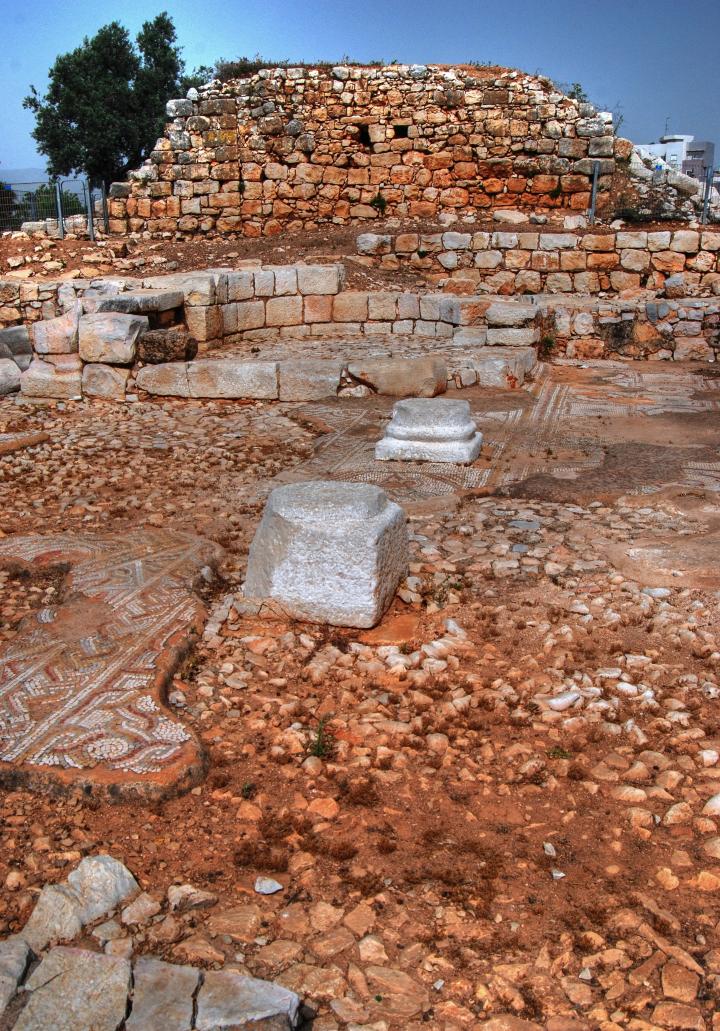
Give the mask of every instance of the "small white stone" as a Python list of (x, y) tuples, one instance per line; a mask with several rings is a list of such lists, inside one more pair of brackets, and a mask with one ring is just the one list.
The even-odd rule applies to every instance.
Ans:
[(283, 890), (283, 886), (278, 882), (272, 878), (258, 877), (255, 882), (254, 888), (257, 893), (264, 895), (271, 895)]

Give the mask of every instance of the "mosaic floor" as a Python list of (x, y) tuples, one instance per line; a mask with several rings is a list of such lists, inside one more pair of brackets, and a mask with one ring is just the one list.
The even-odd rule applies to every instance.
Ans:
[(142, 780), (144, 792), (166, 793), (192, 780), (202, 768), (199, 746), (184, 727), (164, 711), (162, 704), (165, 682), (192, 634), (203, 629), (204, 609), (193, 593), (193, 584), (202, 568), (216, 559), (215, 548), (199, 538), (159, 530), (134, 532), (117, 538), (17, 537), (0, 542), (0, 565), (26, 564), (29, 569), (67, 564), (71, 567), (65, 582), (65, 598), (56, 607), (45, 607), (27, 617), (0, 657), (0, 773), (38, 784), (82, 783), (107, 788), (111, 794), (133, 794)]
[[(534, 381), (518, 392), (463, 390), (485, 439), (481, 458), (471, 467), (429, 463), (375, 462), (374, 448), (393, 404), (388, 399), (376, 399), (354, 407), (331, 402), (303, 406), (302, 417), (326, 426), (328, 431), (320, 440), (311, 459), (278, 478), (280, 482), (325, 478), (376, 483), (405, 504), (476, 488), (507, 488), (540, 474), (558, 480), (576, 479), (604, 466), (607, 450), (629, 435), (619, 423), (647, 427), (659, 447), (678, 441), (669, 424), (698, 414), (720, 412), (720, 380), (697, 375), (686, 366), (631, 366), (625, 362), (606, 362), (571, 367), (542, 365)], [(720, 459), (716, 450), (693, 443), (694, 459), (684, 455), (678, 483), (720, 491)], [(657, 489), (652, 483), (639, 483), (625, 492), (645, 493)], [(673, 481), (673, 469), (665, 467), (662, 485)]]

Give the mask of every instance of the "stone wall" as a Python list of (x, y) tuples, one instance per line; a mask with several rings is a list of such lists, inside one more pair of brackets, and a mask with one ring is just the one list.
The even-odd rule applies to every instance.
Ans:
[(633, 144), (614, 137), (611, 116), (564, 95), (547, 79), (513, 71), (415, 66), (374, 68), (280, 68), (261, 71), (247, 79), (212, 84), (168, 104), (169, 124), (148, 161), (123, 184), (114, 184), (109, 205), (113, 232), (241, 233), (250, 236), (314, 227), (320, 222), (344, 223), (383, 215), (427, 219), (444, 212), (465, 214), (495, 207), (586, 210), (590, 200), (590, 181), (595, 160), (600, 162), (600, 205), (605, 201), (612, 176), (620, 169), (629, 170)]
[[(517, 384), (536, 358), (556, 356), (715, 360), (720, 349), (720, 298), (602, 298), (558, 293), (523, 297), (345, 290), (343, 265), (296, 265), (208, 270), (135, 279), (76, 280), (33, 286), (37, 294), (27, 294), (12, 310), (47, 316), (0, 329), (0, 394), (20, 390), (24, 399), (98, 397), (122, 400), (135, 395), (136, 388), (173, 396), (275, 398), (306, 401), (367, 385), (367, 362), (372, 360), (379, 375), (377, 363), (391, 361), (394, 384), (430, 379), (459, 386)], [(30, 284), (14, 282), (13, 288), (29, 290)]]
[(720, 230), (613, 230), (606, 228), (585, 231), (545, 229), (539, 226), (508, 226), (492, 231), (476, 231), (470, 226), (428, 233), (360, 234), (356, 247), (361, 261), (387, 269), (410, 267), (426, 274), (430, 282), (442, 282), (448, 291), (471, 293), (478, 290), (506, 294), (618, 292), (643, 288), (664, 291), (669, 296), (720, 295)]

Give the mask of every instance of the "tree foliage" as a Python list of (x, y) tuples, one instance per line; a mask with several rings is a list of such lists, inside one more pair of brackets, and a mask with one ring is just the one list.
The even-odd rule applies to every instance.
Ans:
[[(42, 97), (33, 85), (23, 105), (34, 112), (36, 124), (33, 134), (40, 151), (48, 158), (48, 171), (51, 176), (84, 173), (93, 181), (109, 182), (123, 177), (128, 170), (138, 166), (152, 149), (164, 126), (166, 102), (186, 88), (193, 78), (186, 76), (172, 19), (164, 12), (143, 25), (134, 44), (125, 28), (117, 21), (111, 22), (71, 52), (58, 56), (50, 70), (47, 93)], [(194, 74), (202, 81), (206, 72), (202, 68)]]

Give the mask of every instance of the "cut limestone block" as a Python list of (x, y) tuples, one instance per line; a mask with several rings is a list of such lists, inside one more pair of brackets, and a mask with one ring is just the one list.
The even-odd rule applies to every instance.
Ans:
[(126, 392), (126, 387), (130, 372), (127, 368), (113, 366), (102, 364), (93, 363), (84, 365), (82, 376), (82, 392), (85, 397), (96, 397), (105, 399), (124, 400)]
[(185, 362), (170, 362), (162, 364), (145, 366), (137, 371), (136, 382), (138, 389), (143, 390), (152, 395), (163, 396), (190, 397), (187, 372), (188, 366)]
[(197, 398), (274, 399), (278, 398), (278, 380), (277, 361), (245, 361), (237, 359), (194, 360), (187, 364), (189, 396)]
[(196, 1024), (197, 1031), (215, 1031), (257, 1027), (271, 1029), (275, 1031), (292, 1031), (298, 1024), (300, 1000), (295, 993), (279, 985), (230, 971), (207, 971), (198, 995)]
[(342, 360), (322, 359), (298, 359), (279, 362), (279, 396), (281, 401), (303, 401), (320, 400), (337, 395), (343, 364)]
[(81, 397), (82, 389), (82, 364), (79, 359), (64, 365), (58, 365), (35, 358), (27, 370), (21, 374), (20, 385), (21, 393), (27, 397), (39, 398), (72, 399)]
[(370, 359), (360, 362), (353, 362), (348, 365), (348, 372), (354, 379), (372, 387), (378, 394), (396, 397), (432, 397), (445, 392), (447, 385), (447, 365), (442, 359), (436, 356), (405, 358)]
[(391, 421), (386, 428), (384, 438), (376, 445), (375, 456), (377, 460), (410, 460), (469, 464), (477, 458), (481, 451), (482, 439), (471, 416), (469, 402), (461, 400), (435, 399), (410, 399), (399, 401), (394, 407)]
[(250, 550), (245, 588), (247, 597), (272, 598), (295, 617), (333, 625), (366, 628), (374, 626), (391, 603), (398, 585), (408, 571), (408, 546), (405, 513), (375, 485), (316, 481), (279, 487), (271, 494)]
[(79, 328), (79, 347), (80, 357), (86, 362), (96, 362), (114, 365), (124, 365), (131, 364), (135, 358), (138, 335), (149, 328), (148, 318), (144, 316), (110, 312), (83, 315), (80, 319)]
[(58, 317), (34, 323), (31, 330), (35, 352), (40, 355), (51, 354), (70, 354), (78, 351), (78, 329), (80, 314), (80, 305), (74, 304), (70, 310)]
[(12, 358), (0, 358), (0, 397), (20, 389), (21, 371), (19, 367)]
[(298, 264), (297, 268), (298, 286), (299, 293), (303, 295), (335, 295), (341, 290), (344, 283), (345, 275), (344, 266), (340, 264), (328, 265), (308, 265)]

